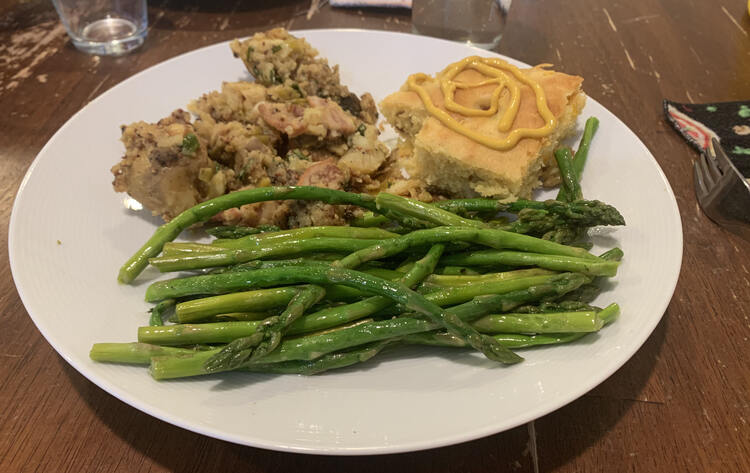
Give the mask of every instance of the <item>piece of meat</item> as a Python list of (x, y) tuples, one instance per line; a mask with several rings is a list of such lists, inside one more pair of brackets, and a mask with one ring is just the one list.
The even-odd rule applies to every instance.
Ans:
[(313, 96), (307, 97), (308, 106), (304, 106), (294, 103), (277, 103), (265, 102), (258, 104), (257, 108), (260, 115), (268, 125), (292, 138), (304, 135), (310, 135), (318, 139), (334, 140), (352, 133), (356, 130), (353, 117), (346, 112), (336, 103), (330, 100)]
[(325, 187), (331, 189), (335, 189), (342, 190), (347, 180), (347, 175), (336, 165), (336, 161), (332, 158), (315, 163), (309, 166), (299, 178), (297, 185)]
[(352, 134), (348, 137), (348, 150), (340, 159), (339, 166), (350, 170), (353, 176), (372, 176), (384, 163), (388, 154), (388, 149), (383, 143), (378, 140), (379, 132), (375, 126), (369, 125), (361, 125), (360, 131)]
[(354, 122), (350, 114), (346, 112), (336, 103), (330, 100), (314, 96), (310, 96), (306, 99), (315, 113), (314, 116), (309, 108), (306, 112), (306, 118), (311, 122), (313, 116), (319, 120), (319, 124), (323, 126), (328, 130), (328, 134), (347, 135), (353, 133), (356, 129)]
[[(331, 205), (319, 202), (300, 202), (293, 202), (288, 224), (291, 227), (346, 225), (353, 210), (351, 206)], [(310, 165), (300, 177), (297, 183), (299, 185), (309, 185), (342, 190), (348, 181), (348, 175), (337, 166), (334, 157)]]
[(378, 117), (378, 113), (376, 104), (372, 96), (368, 93), (364, 93), (360, 98), (360, 104), (361, 110), (358, 116), (365, 122), (371, 125), (375, 125)]
[(121, 139), (125, 145), (126, 152), (121, 161), (112, 167), (114, 189), (119, 192), (126, 192), (155, 215), (160, 215), (167, 221), (201, 201), (223, 194), (226, 190), (222, 185), (222, 176), (216, 176), (214, 163), (207, 156), (205, 143), (198, 138), (186, 112), (179, 110), (156, 124), (139, 122), (123, 127)]
[(260, 115), (267, 124), (290, 137), (295, 137), (307, 132), (308, 126), (304, 118), (305, 108), (297, 104), (283, 103), (272, 103), (264, 102), (257, 105), (257, 108)]
[(235, 225), (252, 227), (256, 227), (260, 225), (275, 225), (283, 228), (287, 228), (287, 222), (290, 210), (290, 203), (286, 201), (270, 201), (244, 205), (238, 208), (227, 209), (221, 212), (212, 218), (212, 221), (219, 222), (224, 225)]

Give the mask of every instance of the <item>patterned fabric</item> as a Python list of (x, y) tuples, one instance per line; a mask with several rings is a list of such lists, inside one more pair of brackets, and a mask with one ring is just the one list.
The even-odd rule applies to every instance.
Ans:
[(676, 103), (664, 100), (664, 111), (667, 119), (678, 132), (692, 145), (701, 152), (706, 148), (712, 137), (717, 138), (725, 151), (737, 168), (746, 178), (750, 178), (750, 101), (697, 104)]

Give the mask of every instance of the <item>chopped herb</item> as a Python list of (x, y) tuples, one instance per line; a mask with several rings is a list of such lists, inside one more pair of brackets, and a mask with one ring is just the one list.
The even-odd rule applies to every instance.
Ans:
[(287, 155), (287, 159), (291, 156), (300, 159), (305, 160), (309, 160), (309, 157), (304, 154), (301, 150), (297, 148), (298, 149), (293, 149), (288, 152)]
[(247, 171), (247, 164), (245, 164), (238, 174), (238, 178), (241, 179), (243, 178)]
[(217, 172), (217, 173), (221, 170), (221, 166), (220, 163), (216, 162), (215, 165), (215, 172)]
[(276, 53), (280, 51), (282, 48), (282, 46), (280, 45), (275, 45), (271, 47), (272, 53)]
[(281, 78), (277, 75), (276, 70), (272, 68), (269, 74), (269, 82), (272, 84), (280, 84), (283, 82)]
[(248, 47), (246, 54), (246, 58), (247, 62), (251, 62), (252, 60), (251, 55), (254, 51), (255, 50), (251, 47)]
[(298, 84), (294, 83), (291, 86), (291, 88), (297, 92), (300, 96), (300, 97), (304, 97), (304, 94)]
[(195, 134), (189, 133), (184, 136), (181, 149), (182, 154), (189, 156), (194, 156), (199, 148), (199, 142)]
[(366, 126), (365, 124), (360, 124), (356, 131), (362, 136), (365, 136)]
[(261, 78), (261, 74), (257, 66), (254, 66), (251, 72), (256, 79), (260, 80)]

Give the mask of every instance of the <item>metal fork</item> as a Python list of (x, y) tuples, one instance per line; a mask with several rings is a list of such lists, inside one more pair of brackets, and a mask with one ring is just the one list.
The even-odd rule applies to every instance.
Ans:
[(699, 203), (703, 211), (711, 220), (750, 241), (750, 185), (727, 156), (716, 139), (712, 138), (711, 145), (693, 162), (695, 191)]

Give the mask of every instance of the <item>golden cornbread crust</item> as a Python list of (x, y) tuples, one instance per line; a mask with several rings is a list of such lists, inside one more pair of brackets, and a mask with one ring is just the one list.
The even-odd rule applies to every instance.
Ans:
[[(585, 103), (585, 94), (581, 91), (582, 78), (537, 67), (521, 70), (527, 77), (538, 82), (545, 91), (548, 106), (558, 121), (556, 128), (544, 138), (523, 138), (510, 150), (493, 150), (447, 127), (428, 113), (418, 95), (405, 85), (402, 90), (387, 97), (380, 103), (380, 109), (388, 121), (414, 149), (408, 168), (412, 178), (423, 180), (430, 187), (455, 197), (487, 196), (505, 200), (530, 197), (532, 190), (542, 184), (553, 185), (557, 183), (553, 153), (559, 142), (574, 131), (576, 119)], [(544, 119), (539, 115), (533, 89), (521, 83), (520, 107), (511, 129), (524, 128), (538, 128), (544, 126)], [(468, 107), (482, 109), (488, 108), (495, 83), (482, 86), (456, 90), (455, 102)], [(489, 137), (501, 139), (509, 134), (497, 129), (498, 117), (472, 117), (451, 113), (462, 125)], [(439, 74), (423, 83), (435, 106), (445, 109)], [(473, 69), (467, 69), (458, 74), (454, 80), (467, 83), (476, 83), (487, 78)], [(500, 99), (500, 111), (505, 110), (510, 100), (510, 95), (506, 89)]]

